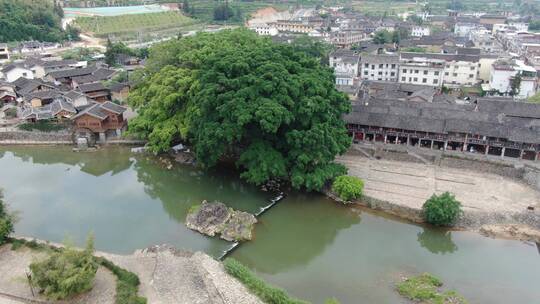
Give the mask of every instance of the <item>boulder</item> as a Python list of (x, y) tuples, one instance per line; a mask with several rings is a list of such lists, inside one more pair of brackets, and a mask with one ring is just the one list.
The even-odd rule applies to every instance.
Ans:
[(204, 200), (201, 205), (193, 206), (187, 216), (186, 221), (186, 226), (191, 229), (209, 236), (214, 236), (219, 234), (221, 238), (230, 241), (240, 241), (251, 240), (253, 226), (257, 221), (254, 215), (246, 212), (233, 210), (220, 202), (209, 203)]

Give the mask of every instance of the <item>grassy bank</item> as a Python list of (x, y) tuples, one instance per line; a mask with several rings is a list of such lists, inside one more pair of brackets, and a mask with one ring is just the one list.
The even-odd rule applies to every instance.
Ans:
[(303, 301), (290, 297), (284, 290), (271, 286), (251, 272), (248, 268), (236, 260), (228, 257), (224, 262), (224, 266), (227, 273), (238, 279), (241, 282), (253, 293), (266, 303), (271, 304), (308, 304), (308, 302)]

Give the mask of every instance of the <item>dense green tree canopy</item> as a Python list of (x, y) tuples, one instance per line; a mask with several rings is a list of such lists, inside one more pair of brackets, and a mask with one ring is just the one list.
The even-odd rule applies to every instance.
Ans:
[(62, 9), (53, 5), (52, 1), (40, 0), (0, 0), (0, 42), (32, 40), (49, 41), (58, 42), (68, 38), (68, 33), (71, 40), (78, 40), (78, 31), (72, 28), (69, 29), (69, 33), (64, 32), (61, 28), (61, 19), (63, 15)]
[(198, 162), (205, 167), (212, 167), (221, 159), (234, 159), (242, 171), (241, 176), (250, 182), (260, 184), (271, 179), (288, 179), (295, 188), (304, 187), (309, 190), (320, 189), (327, 180), (345, 172), (344, 167), (333, 163), (335, 155), (345, 152), (351, 142), (340, 116), (350, 110), (350, 104), (346, 96), (335, 89), (333, 71), (320, 64), (320, 59), (309, 55), (307, 50), (298, 50), (287, 44), (277, 44), (250, 31), (239, 29), (219, 32), (215, 34), (201, 33), (195, 36), (167, 42), (152, 48), (143, 80), (132, 92), (129, 101), (140, 115), (129, 124), (131, 132), (148, 138), (151, 148), (156, 152), (165, 151), (173, 144), (181, 140), (188, 141), (193, 145)]

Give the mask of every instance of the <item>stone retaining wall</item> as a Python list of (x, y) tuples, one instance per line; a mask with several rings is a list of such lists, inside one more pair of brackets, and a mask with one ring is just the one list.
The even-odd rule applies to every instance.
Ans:
[(0, 143), (13, 143), (36, 142), (67, 142), (72, 143), (71, 132), (67, 131), (55, 132), (47, 132), (29, 131), (25, 131), (22, 130), (18, 131), (12, 131), (0, 132)]

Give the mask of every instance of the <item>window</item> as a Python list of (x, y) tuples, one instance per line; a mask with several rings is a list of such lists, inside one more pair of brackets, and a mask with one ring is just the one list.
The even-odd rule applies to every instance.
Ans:
[(371, 65), (371, 68), (374, 69), (375, 69), (375, 65)]
[(415, 81), (413, 82), (415, 82), (419, 81), (418, 80), (417, 76), (416, 78), (415, 76), (413, 80)]
[(402, 71), (403, 73), (407, 73), (407, 69), (403, 69)]
[(401, 80), (402, 81), (406, 81), (406, 77), (402, 77)]
[(427, 83), (427, 79), (425, 78), (423, 78), (422, 81), (422, 83)]
[(391, 72), (390, 75), (391, 76), (395, 76), (395, 72)]
[(391, 67), (391, 68), (395, 68), (396, 66), (396, 64), (392, 64)]
[(445, 76), (448, 76), (449, 74), (449, 72), (445, 72)]
[(457, 77), (457, 73), (453, 73), (453, 77)]
[(433, 79), (433, 84), (438, 84), (438, 79)]
[(26, 77), (28, 75), (26, 74), (28, 73), (24, 72), (22, 73), (23, 77)]
[(434, 74), (436, 76), (438, 76), (439, 75), (439, 71), (435, 71)]
[(473, 74), (469, 74), (469, 78), (474, 78), (474, 75)]
[(379, 64), (379, 68), (383, 68), (383, 64)]
[(382, 71), (380, 71), (379, 70), (378, 75), (382, 75)]
[(365, 65), (365, 68), (369, 68), (369, 64), (367, 62)]
[(412, 77), (409, 77), (409, 82), (412, 82)]
[(474, 65), (473, 67), (472, 65), (470, 68), (471, 71), (474, 71), (475, 69)]
[(419, 73), (419, 70), (415, 70), (414, 73), (417, 74)]
[(368, 71), (364, 71), (364, 75), (368, 76), (366, 75), (368, 75)]
[(427, 75), (428, 73), (427, 69), (426, 71), (425, 69), (423, 72), (424, 75)]

